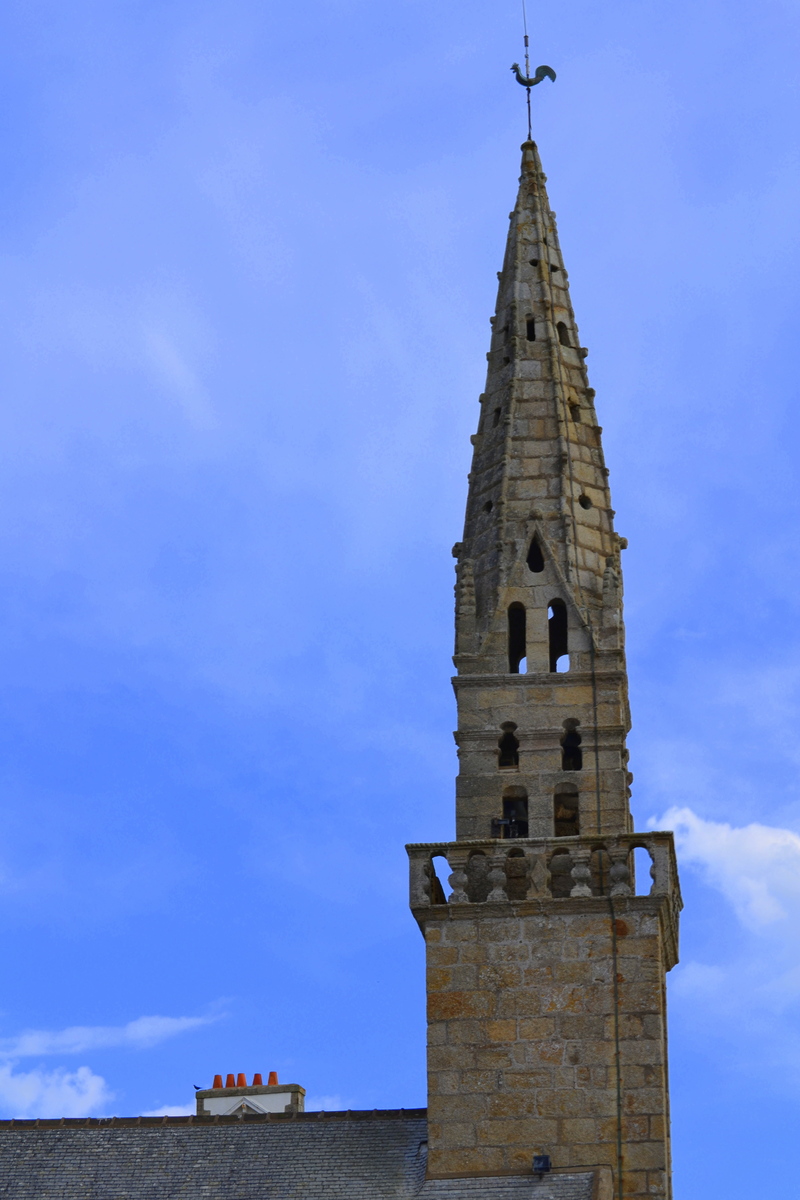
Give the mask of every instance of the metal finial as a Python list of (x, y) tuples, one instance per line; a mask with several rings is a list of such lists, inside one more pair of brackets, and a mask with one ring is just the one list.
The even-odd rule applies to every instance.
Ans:
[(556, 73), (551, 67), (544, 65), (538, 67), (533, 77), (530, 77), (529, 52), (529, 38), (527, 28), (527, 20), (525, 0), (522, 0), (525, 56), (525, 75), (522, 74), (519, 64), (515, 62), (511, 68), (518, 82), (527, 89), (528, 141), (532, 138), (530, 89), (541, 82), (545, 77), (550, 78), (554, 83), (556, 79)]

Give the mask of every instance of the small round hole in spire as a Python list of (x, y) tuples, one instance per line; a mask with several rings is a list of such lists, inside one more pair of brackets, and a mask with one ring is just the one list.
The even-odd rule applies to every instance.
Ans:
[(585, 494), (582, 494), (579, 498), (579, 504), (583, 509), (587, 510), (593, 507), (591, 499)]

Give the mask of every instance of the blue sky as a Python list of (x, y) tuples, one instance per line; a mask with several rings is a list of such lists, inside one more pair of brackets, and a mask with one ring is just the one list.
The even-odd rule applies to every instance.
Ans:
[[(515, 1), (311, 0), (301, 7), (249, 2), (7, 0), (0, 15), (0, 619), (1, 790), (0, 935), (7, 970), (0, 1000), (0, 1110), (4, 1116), (179, 1111), (216, 1072), (277, 1070), (321, 1107), (412, 1107), (424, 1102), (423, 944), (406, 906), (405, 842), (449, 837), (453, 826), (452, 543), (458, 540), (496, 281), (524, 135), (524, 96), (507, 69), (520, 54), (520, 13)], [(685, 896), (681, 964), (669, 978), (676, 1195), (750, 1200), (755, 1153), (761, 1190), (776, 1200), (796, 1195), (796, 1134), (800, 1113), (800, 878), (797, 368), (800, 6), (790, 0), (611, 0), (546, 6), (528, 3), (534, 57), (559, 73), (535, 92), (535, 123), (604, 434), (625, 569), (636, 822), (677, 828)]]

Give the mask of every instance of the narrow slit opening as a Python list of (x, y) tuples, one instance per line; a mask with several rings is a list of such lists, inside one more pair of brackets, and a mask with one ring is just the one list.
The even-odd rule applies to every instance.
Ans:
[(515, 674), (521, 673), (521, 665), (526, 657), (526, 609), (519, 601), (511, 604), (508, 610), (508, 650), (509, 672)]
[[(548, 610), (549, 668), (550, 672), (562, 672), (569, 669), (568, 658), (568, 625), (566, 603), (560, 599), (553, 599), (550, 603)], [(560, 660), (567, 659), (566, 668)]]

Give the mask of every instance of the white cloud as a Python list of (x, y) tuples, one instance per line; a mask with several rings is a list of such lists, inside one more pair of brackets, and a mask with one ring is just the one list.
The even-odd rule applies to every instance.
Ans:
[(171, 1037), (203, 1026), (218, 1018), (212, 1016), (200, 1017), (180, 1017), (144, 1016), (121, 1026), (75, 1026), (60, 1031), (30, 1030), (11, 1038), (0, 1039), (0, 1057), (9, 1058), (36, 1057), (48, 1055), (84, 1053), (91, 1050), (124, 1047), (139, 1049), (151, 1047)]
[(346, 1106), (339, 1094), (332, 1095), (312, 1096), (306, 1096), (305, 1107), (305, 1111), (327, 1111), (331, 1112), (340, 1111), (345, 1111)]
[(84, 1065), (71, 1072), (58, 1069), (51, 1071), (36, 1070), (17, 1073), (7, 1064), (0, 1067), (0, 1110), (8, 1117), (84, 1117), (106, 1108), (113, 1098), (103, 1078)]
[(158, 1109), (145, 1112), (143, 1115), (151, 1117), (166, 1116), (187, 1116), (195, 1114), (196, 1110), (196, 1105), (165, 1105)]
[(726, 823), (704, 820), (687, 807), (673, 807), (657, 822), (651, 822), (651, 827), (674, 829), (679, 860), (699, 867), (707, 881), (725, 896), (744, 925), (754, 930), (800, 916), (800, 836), (791, 830), (754, 823), (738, 828)]
[[(788, 1082), (794, 1094), (800, 1082), (800, 1037), (796, 1018), (800, 989), (800, 837), (793, 830), (754, 823), (742, 827), (704, 819), (688, 807), (673, 807), (649, 826), (674, 829), (679, 865), (684, 871), (696, 869), (706, 883), (723, 895), (741, 929), (733, 940), (722, 929), (719, 941), (708, 943), (702, 960), (683, 961), (669, 985), (676, 1016), (699, 1037), (698, 1046), (706, 1050), (717, 1041), (727, 1045), (726, 1064), (761, 1074), (769, 1064), (776, 1084)], [(692, 921), (691, 910), (683, 918)]]

